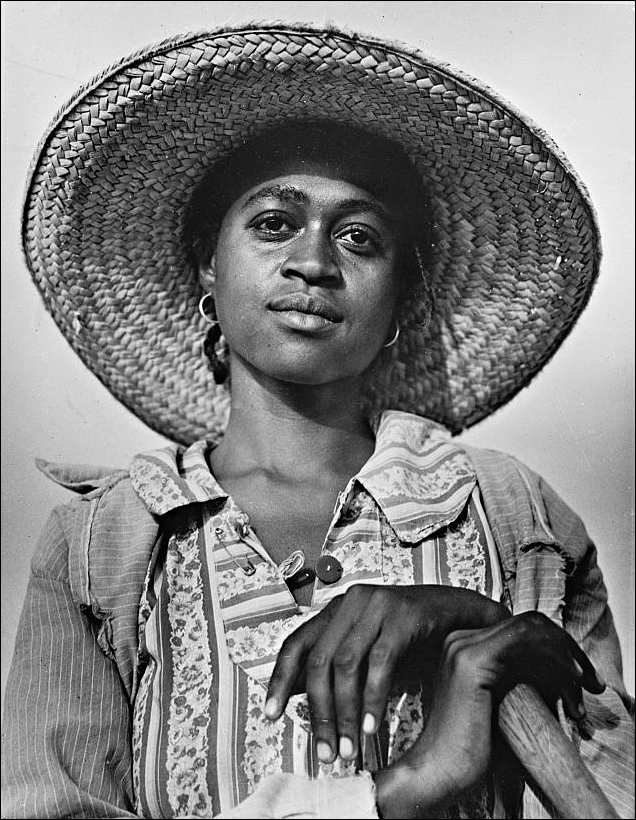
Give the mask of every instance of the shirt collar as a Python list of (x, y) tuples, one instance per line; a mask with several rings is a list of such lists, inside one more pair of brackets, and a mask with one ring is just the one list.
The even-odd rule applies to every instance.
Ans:
[(193, 503), (227, 499), (227, 494), (220, 486), (210, 471), (206, 456), (211, 446), (209, 442), (202, 440), (194, 443), (187, 448), (177, 445), (171, 445), (148, 453), (136, 455), (131, 466), (130, 475), (133, 488), (152, 513), (162, 515), (175, 509)]
[[(383, 412), (376, 426), (376, 442), (373, 454), (340, 496), (339, 505), (343, 509), (355, 494), (357, 482), (373, 497), (401, 541), (415, 543), (456, 519), (463, 509), (476, 483), (475, 473), (468, 457), (452, 440), (448, 431), (433, 421), (405, 412), (391, 410)], [(206, 457), (212, 444), (206, 441), (198, 441), (186, 448), (175, 445), (135, 456), (130, 472), (133, 488), (152, 513), (160, 515), (189, 504), (214, 500), (225, 501), (228, 496), (210, 472)]]
[(377, 427), (374, 453), (355, 478), (373, 497), (401, 541), (417, 543), (434, 531), (450, 524), (462, 511), (476, 484), (476, 476), (469, 458), (459, 446), (453, 443), (449, 431), (429, 419), (401, 411), (384, 411)]

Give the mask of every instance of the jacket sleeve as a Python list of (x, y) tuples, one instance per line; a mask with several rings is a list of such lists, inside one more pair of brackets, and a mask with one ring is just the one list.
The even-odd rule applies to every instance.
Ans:
[(42, 535), (33, 562), (6, 690), (2, 743), (3, 795), (3, 816), (8, 818), (113, 817), (135, 817), (132, 801), (130, 704), (114, 662), (105, 656), (97, 644), (90, 612), (83, 611), (72, 596), (68, 574), (68, 547), (62, 523), (69, 508), (60, 508), (53, 513)]
[[(607, 591), (597, 560), (597, 552), (581, 520), (563, 501), (543, 479), (538, 479), (550, 526), (565, 554), (567, 572), (564, 614), (564, 626), (586, 653), (608, 685), (601, 695), (584, 694), (587, 718), (580, 730), (564, 719), (564, 726), (577, 746), (582, 757), (620, 816), (626, 818), (634, 818), (634, 701), (627, 693), (623, 679), (620, 647), (608, 601)], [(542, 816), (525, 811), (527, 817)]]

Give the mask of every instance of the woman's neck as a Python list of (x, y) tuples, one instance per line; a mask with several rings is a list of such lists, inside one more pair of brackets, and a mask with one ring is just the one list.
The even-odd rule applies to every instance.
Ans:
[(315, 480), (316, 476), (350, 476), (357, 472), (373, 452), (374, 438), (367, 419), (361, 408), (359, 383), (351, 381), (319, 385), (300, 385), (253, 378), (242, 372), (234, 371), (232, 377), (232, 405), (228, 426), (223, 438), (211, 456), (213, 470), (217, 476), (240, 476), (257, 470), (275, 477), (301, 481)]

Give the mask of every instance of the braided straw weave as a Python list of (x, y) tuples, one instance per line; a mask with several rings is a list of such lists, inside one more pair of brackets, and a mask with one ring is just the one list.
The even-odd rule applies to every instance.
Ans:
[(151, 428), (184, 443), (218, 433), (225, 425), (230, 400), (226, 389), (215, 386), (200, 350), (206, 329), (198, 313), (199, 285), (183, 246), (182, 219), (193, 189), (208, 167), (248, 138), (288, 118), (334, 120), (379, 133), (400, 143), (425, 180), (439, 236), (430, 272), (435, 314), (425, 331), (416, 326), (424, 307), (414, 300), (408, 324), (374, 380), (370, 399), (374, 408), (394, 407), (428, 416), (456, 432), (478, 421), (509, 400), (542, 368), (564, 339), (587, 302), (597, 274), (600, 248), (594, 214), (584, 187), (549, 137), (484, 85), (429, 57), (368, 38), (284, 24), (256, 24), (240, 29), (185, 35), (143, 50), (112, 67), (84, 86), (57, 116), (40, 145), (31, 171), (24, 209), (23, 234), (27, 262), (50, 313), (78, 355), (116, 397)]

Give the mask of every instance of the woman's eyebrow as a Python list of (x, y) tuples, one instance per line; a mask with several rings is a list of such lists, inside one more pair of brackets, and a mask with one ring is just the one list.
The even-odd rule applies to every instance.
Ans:
[(389, 211), (378, 201), (371, 199), (357, 199), (353, 198), (339, 202), (337, 207), (339, 211), (348, 213), (355, 212), (368, 212), (372, 213), (380, 219), (384, 221), (391, 221), (391, 216)]
[[(249, 196), (242, 206), (241, 211), (254, 203), (269, 199), (277, 199), (284, 202), (291, 202), (297, 204), (305, 204), (309, 201), (309, 197), (303, 190), (291, 185), (272, 184), (259, 189)], [(378, 202), (372, 199), (358, 198), (350, 198), (336, 203), (337, 210), (344, 213), (359, 212), (371, 212), (380, 219), (385, 221), (390, 220), (390, 215), (387, 209)]]
[(246, 208), (252, 203), (267, 199), (277, 199), (281, 201), (305, 204), (308, 200), (307, 195), (301, 190), (293, 186), (274, 184), (258, 190), (249, 197), (242, 206), (242, 210)]

